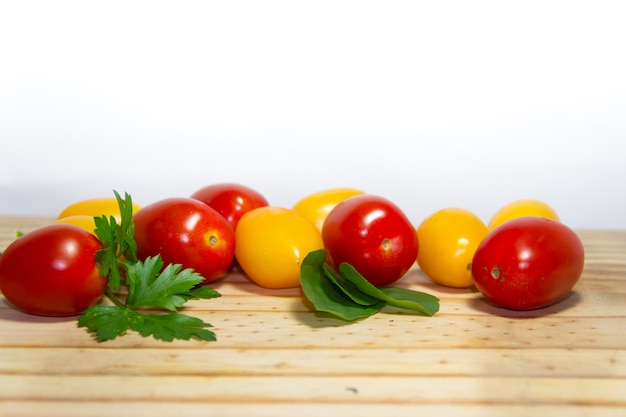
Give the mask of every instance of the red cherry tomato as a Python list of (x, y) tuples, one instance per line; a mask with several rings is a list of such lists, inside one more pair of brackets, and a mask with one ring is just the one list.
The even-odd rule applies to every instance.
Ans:
[(66, 316), (77, 315), (87, 308), (96, 304), (104, 293), (109, 280), (99, 276), (99, 267), (95, 260), (96, 252), (102, 249), (102, 245), (94, 235), (76, 226), (65, 224), (53, 224), (36, 229), (18, 238), (10, 244), (0, 257), (0, 289), (7, 300), (17, 308), (29, 314), (48, 316)]
[(235, 232), (226, 219), (215, 210), (203, 202), (190, 198), (169, 198), (144, 206), (133, 217), (135, 225), (135, 239), (137, 243), (137, 254), (139, 259), (160, 254), (165, 264), (180, 264), (185, 268), (192, 268), (205, 278), (205, 284), (214, 281), (226, 273), (234, 257), (235, 243)]
[(573, 288), (582, 274), (584, 263), (584, 248), (578, 236), (567, 226), (557, 221), (540, 217), (523, 217), (506, 222), (490, 232), (477, 248), (472, 263), (472, 272), (476, 287), (489, 300), (499, 306), (516, 310), (526, 310), (544, 307), (563, 299)]
[(400, 208), (385, 198), (368, 194), (363, 194), (346, 199), (330, 211), (322, 228), (322, 237), (331, 262), (335, 267), (344, 262), (349, 263), (371, 283), (378, 286), (388, 285), (400, 279), (415, 263), (418, 251), (418, 240), (416, 230)]
[(250, 210), (261, 207), (268, 206), (269, 204), (265, 197), (255, 190), (240, 184), (232, 183), (221, 183), (205, 186), (194, 193), (190, 196), (207, 204), (220, 213), (231, 225), (235, 229), (241, 217)]

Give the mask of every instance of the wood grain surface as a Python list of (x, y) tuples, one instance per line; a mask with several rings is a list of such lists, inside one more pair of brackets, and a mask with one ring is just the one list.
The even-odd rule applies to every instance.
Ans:
[[(626, 231), (578, 231), (587, 250), (584, 275), (569, 298), (556, 305), (531, 312), (514, 312), (490, 306), (473, 289), (457, 290), (434, 285), (415, 268), (397, 284), (428, 292), (441, 298), (441, 311), (431, 318), (388, 310), (360, 322), (348, 324), (310, 312), (298, 289), (264, 290), (236, 273), (213, 285), (223, 296), (219, 299), (190, 301), (188, 312), (213, 324), (218, 342), (161, 342), (131, 334), (102, 344), (95, 341), (82, 329), (76, 328), (76, 318), (48, 318), (21, 314), (0, 297), (0, 416), (248, 416), (330, 417), (335, 416), (508, 416), (626, 416)], [(0, 217), (0, 251), (14, 239), (18, 230), (24, 232), (51, 222), (48, 218)]]

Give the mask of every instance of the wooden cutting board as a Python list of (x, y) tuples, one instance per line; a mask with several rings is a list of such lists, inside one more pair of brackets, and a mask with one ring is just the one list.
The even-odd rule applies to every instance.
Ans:
[[(213, 324), (218, 342), (160, 342), (132, 334), (100, 344), (76, 326), (76, 318), (47, 318), (26, 315), (15, 310), (0, 297), (0, 417), (13, 416), (266, 416), (313, 417), (328, 416), (525, 416), (626, 416), (626, 231), (578, 231), (586, 247), (586, 271), (570, 297), (555, 306), (533, 312), (512, 312), (488, 305), (476, 291), (448, 289), (432, 283), (416, 268), (397, 284), (440, 296), (442, 310), (433, 318), (387, 311), (352, 325), (316, 315), (309, 310), (298, 290), (265, 290), (234, 274), (213, 286), (224, 295), (219, 299), (190, 302), (189, 312)], [(16, 230), (25, 232), (51, 221), (47, 218), (0, 217), (0, 251), (14, 239)]]

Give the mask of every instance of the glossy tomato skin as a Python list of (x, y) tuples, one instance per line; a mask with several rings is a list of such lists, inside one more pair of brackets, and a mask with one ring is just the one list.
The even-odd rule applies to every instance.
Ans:
[(76, 226), (64, 224), (53, 224), (36, 229), (18, 238), (10, 244), (0, 258), (0, 290), (8, 301), (17, 308), (29, 314), (48, 316), (68, 316), (77, 315), (87, 308), (96, 304), (102, 296), (108, 283), (107, 279), (99, 276), (99, 266), (95, 260), (96, 252), (103, 247), (98, 239), (90, 233)]
[(73, 215), (70, 216), (59, 218), (54, 221), (55, 224), (71, 224), (79, 227), (95, 235), (96, 224), (94, 220), (95, 216), (85, 215)]
[(554, 220), (559, 221), (559, 217), (556, 211), (549, 205), (543, 201), (532, 199), (521, 199), (509, 203), (502, 207), (493, 215), (488, 224), (488, 228), (490, 231), (509, 220), (517, 218), (530, 216), (543, 217)]
[(423, 220), (417, 229), (418, 238), (420, 243), (417, 262), (423, 273), (438, 284), (455, 288), (467, 288), (474, 284), (471, 269), (471, 265), (475, 250), (487, 234), (487, 227), (481, 219), (473, 213), (462, 208), (450, 207), (435, 212)]
[(389, 285), (401, 278), (416, 262), (419, 247), (417, 233), (411, 222), (397, 205), (385, 198), (369, 194), (363, 194), (348, 198), (335, 206), (328, 215), (322, 229), (322, 236), (331, 264), (337, 267), (344, 262), (349, 263), (371, 283), (378, 286)]
[(324, 247), (320, 232), (310, 220), (295, 210), (279, 207), (266, 206), (255, 209), (247, 213), (242, 217), (236, 232), (236, 256), (243, 271), (251, 280), (262, 287), (276, 289), (296, 287), (300, 285), (300, 265), (308, 253)]
[(346, 199), (354, 196), (364, 194), (364, 192), (359, 189), (344, 187), (336, 188), (323, 190), (306, 196), (294, 204), (293, 209), (299, 212), (313, 222), (320, 232), (327, 217), (330, 212), (337, 204)]
[(565, 225), (555, 220), (534, 216), (529, 216), (510, 220), (491, 231), (478, 247), (473, 258), (472, 271), (476, 287), (491, 302), (502, 307), (515, 310), (526, 310), (542, 308), (557, 302), (565, 297), (571, 291), (582, 275), (584, 264), (584, 248), (577, 234)]
[(221, 214), (235, 230), (240, 218), (249, 211), (259, 207), (269, 206), (269, 204), (266, 198), (261, 194), (252, 188), (236, 183), (220, 183), (208, 185), (202, 188), (193, 193), (190, 197), (206, 203)]
[(165, 264), (180, 264), (185, 268), (192, 268), (206, 279), (204, 283), (212, 282), (223, 276), (227, 271), (234, 257), (235, 243), (234, 231), (226, 219), (215, 210), (204, 203), (195, 199), (181, 197), (179, 198), (167, 198), (145, 206), (132, 216), (135, 224), (135, 239), (137, 243), (137, 254), (139, 259), (160, 254)]
[[(80, 216), (101, 217), (102, 215), (109, 216), (114, 216), (118, 222), (121, 220), (121, 216), (117, 199), (114, 197), (101, 197), (99, 198), (95, 198), (77, 201), (69, 205), (62, 210), (57, 217), (57, 219), (61, 219), (74, 216)], [(133, 214), (142, 207), (138, 204), (134, 203), (132, 204)]]

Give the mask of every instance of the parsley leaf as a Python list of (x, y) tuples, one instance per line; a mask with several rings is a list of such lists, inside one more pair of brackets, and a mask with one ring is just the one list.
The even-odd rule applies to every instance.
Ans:
[[(160, 255), (149, 257), (142, 261), (137, 259), (137, 246), (134, 236), (134, 223), (132, 219), (132, 199), (127, 192), (123, 200), (118, 193), (114, 191), (121, 212), (121, 220), (119, 224), (114, 216), (95, 217), (96, 233), (104, 248), (96, 254), (96, 259), (100, 264), (100, 273), (103, 278), (108, 278), (106, 295), (115, 305), (97, 305), (84, 310), (78, 320), (78, 327), (84, 327), (100, 341), (111, 340), (126, 334), (130, 329), (144, 336), (153, 336), (156, 340), (170, 341), (177, 339), (186, 340), (195, 339), (209, 341), (216, 341), (215, 333), (207, 329), (213, 326), (201, 320), (178, 312), (189, 299), (208, 299), (220, 297), (220, 293), (209, 287), (199, 285), (204, 279), (201, 275), (188, 268), (184, 269), (178, 264), (165, 265)], [(127, 288), (127, 296), (123, 301), (116, 295), (124, 284)], [(140, 311), (141, 307), (169, 311), (169, 313), (158, 312), (150, 314)]]
[(117, 252), (117, 245), (114, 231), (117, 226), (115, 218), (111, 215), (110, 219), (103, 215), (102, 217), (94, 217), (94, 222), (96, 226), (95, 233), (99, 240), (102, 242), (103, 248), (96, 253), (96, 261), (100, 263), (100, 277), (108, 277), (109, 281), (109, 287), (115, 291), (120, 290), (121, 276), (118, 268), (119, 262)]
[(78, 323), (79, 327), (86, 327), (89, 331), (94, 333), (99, 341), (113, 340), (118, 336), (122, 336), (129, 330), (138, 331), (143, 337), (152, 336), (157, 340), (171, 341), (175, 339), (189, 340), (193, 338), (206, 341), (216, 341), (216, 334), (205, 327), (212, 327), (209, 323), (205, 323), (201, 319), (178, 313), (161, 315), (157, 314), (147, 315), (130, 308), (122, 308), (115, 306), (98, 305), (89, 308), (83, 312)]
[(100, 270), (101, 276), (109, 278), (109, 286), (114, 291), (119, 291), (122, 279), (119, 269), (121, 259), (124, 258), (132, 262), (137, 261), (137, 246), (134, 237), (134, 223), (132, 220), (133, 209), (131, 196), (126, 192), (123, 200), (117, 191), (113, 191), (117, 200), (121, 215), (121, 224), (118, 225), (114, 216), (108, 216), (94, 217), (94, 222), (96, 227), (95, 233), (103, 245), (103, 249), (96, 254), (96, 260), (101, 263)]
[(220, 295), (215, 291), (191, 291), (195, 286), (204, 280), (202, 276), (191, 269), (185, 269), (181, 271), (182, 266), (178, 264), (169, 264), (163, 270), (163, 262), (160, 256), (146, 258), (143, 262), (128, 263), (126, 280), (128, 287), (128, 295), (126, 301), (126, 305), (133, 308), (142, 307), (159, 307), (171, 311), (175, 311), (191, 298), (214, 298)]
[(152, 335), (155, 339), (167, 341), (171, 341), (175, 339), (186, 340), (193, 338), (206, 341), (216, 341), (216, 336), (214, 332), (206, 329), (206, 327), (212, 327), (209, 323), (205, 323), (201, 319), (178, 313), (169, 314), (156, 315), (142, 315), (142, 322), (140, 326), (133, 326), (134, 322), (131, 322), (131, 327), (145, 337)]
[[(141, 316), (136, 314), (132, 309), (106, 305), (97, 305), (84, 310), (78, 320), (78, 327), (86, 327), (88, 331), (94, 333), (99, 341), (111, 340), (123, 335), (131, 328), (131, 322), (134, 320), (141, 322)], [(137, 323), (132, 326), (136, 327), (140, 324)]]

